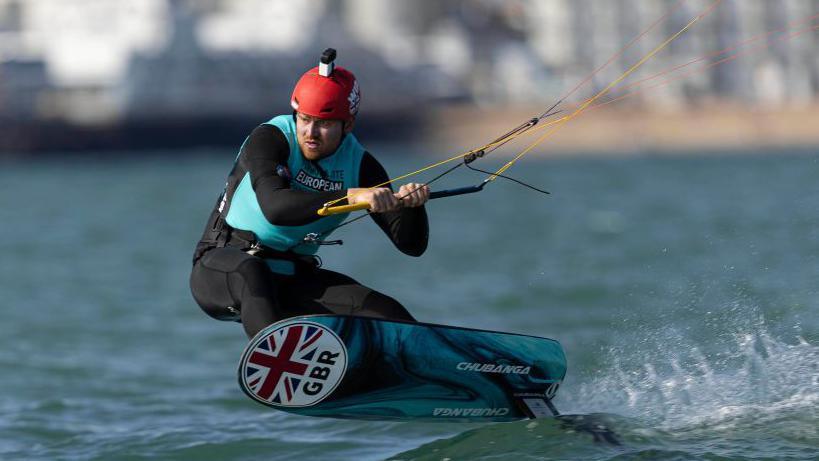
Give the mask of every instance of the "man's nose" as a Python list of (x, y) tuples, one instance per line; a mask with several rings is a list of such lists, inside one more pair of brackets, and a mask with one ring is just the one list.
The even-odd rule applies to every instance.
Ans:
[(308, 133), (311, 137), (315, 137), (317, 136), (319, 131), (318, 128), (318, 124), (314, 122), (316, 121), (311, 121), (306, 124), (305, 128), (307, 135)]

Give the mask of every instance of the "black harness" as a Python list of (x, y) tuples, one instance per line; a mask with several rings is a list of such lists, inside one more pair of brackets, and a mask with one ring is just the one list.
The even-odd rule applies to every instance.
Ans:
[(204, 234), (196, 248), (193, 259), (194, 264), (208, 251), (215, 248), (222, 248), (227, 247), (236, 248), (249, 254), (264, 259), (268, 259), (289, 261), (295, 264), (297, 268), (306, 268), (313, 269), (321, 266), (321, 259), (315, 255), (304, 255), (289, 251), (282, 251), (265, 245), (260, 242), (255, 233), (251, 231), (236, 229), (227, 224), (218, 209), (214, 209), (207, 223)]

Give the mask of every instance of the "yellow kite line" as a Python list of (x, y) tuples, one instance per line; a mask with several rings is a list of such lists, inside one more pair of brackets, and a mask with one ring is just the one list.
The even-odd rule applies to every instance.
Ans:
[(556, 125), (528, 146), (512, 159), (495, 172), (488, 180), (493, 181), (501, 174), (511, 167), (511, 166), (544, 140), (551, 136), (566, 123), (582, 113), (587, 108), (598, 99), (607, 93), (615, 86), (621, 82), (635, 71), (651, 58), (707, 15), (723, 0), (715, 0), (708, 8), (693, 19), (680, 30), (645, 56), (615, 80), (583, 104), (571, 114), (558, 120)]
[[(705, 65), (691, 71), (680, 74), (645, 88), (639, 89), (616, 95), (613, 99), (593, 105), (588, 110), (599, 108), (622, 100), (640, 93), (667, 85), (671, 83), (728, 62), (750, 54), (759, 50), (769, 48), (774, 39), (754, 48), (741, 51), (734, 54)], [(779, 41), (783, 41), (795, 38), (805, 33), (819, 30), (819, 25), (812, 25), (779, 37), (774, 40)], [(664, 72), (625, 87), (624, 89), (632, 88), (647, 81), (680, 69), (695, 62), (695, 60), (685, 65), (680, 66), (668, 72)], [(777, 30), (769, 33), (768, 35), (778, 32), (786, 32)], [(702, 61), (705, 57), (696, 61), (697, 62)]]
[[(658, 73), (626, 85), (622, 90), (627, 90), (663, 76), (671, 74), (679, 70), (705, 60), (718, 57), (739, 50), (745, 46), (763, 39), (768, 40), (775, 34), (788, 32), (797, 26), (806, 23), (812, 23), (815, 19), (819, 18), (819, 14), (812, 14), (814, 15), (793, 21), (781, 28), (762, 33), (721, 50), (706, 54), (686, 63), (662, 71)], [(801, 30), (796, 33), (782, 37), (775, 38), (777, 40), (786, 40), (797, 36), (811, 30)], [(739, 51), (734, 56), (745, 54), (745, 51)], [(768, 48), (771, 43), (766, 43), (762, 49)], [(667, 83), (670, 81), (665, 81), (662, 83)], [(815, 30), (815, 28), (810, 29)]]
[[(677, 71), (707, 59), (717, 57), (764, 38), (770, 40), (761, 46), (745, 50), (739, 51), (734, 54), (702, 66), (695, 70), (677, 75), (653, 85), (643, 88), (618, 94), (612, 99), (589, 106), (586, 112), (618, 102), (643, 92), (658, 88), (722, 64), (771, 46), (771, 41), (786, 41), (797, 37), (805, 33), (819, 30), (819, 25), (810, 25), (804, 28), (791, 32), (797, 25), (809, 22), (819, 18), (819, 14), (793, 21), (786, 27), (761, 34), (719, 51), (710, 53), (688, 62), (668, 69), (625, 86), (623, 90), (640, 86), (650, 81), (666, 75), (672, 75)], [(530, 135), (563, 121), (569, 117), (568, 115), (561, 118), (534, 127), (526, 131), (525, 135)], [(774, 39), (769, 38), (774, 34), (790, 32), (790, 33)]]
[[(576, 110), (571, 114), (536, 127), (534, 131), (557, 125), (546, 133), (511, 160), (490, 176), (489, 180), (494, 180), (537, 145), (556, 132), (558, 128), (584, 111), (593, 103), (630, 75), (656, 54), (706, 16), (723, 1), (716, 0), (705, 10), (694, 18), (679, 31), (662, 43), (625, 72), (618, 78), (593, 97), (587, 100)], [(419, 174), (451, 162), (506, 143), (529, 131), (522, 130), (512, 135), (501, 138), (485, 145), (432, 164), (412, 172), (396, 177), (370, 188), (375, 188)], [(597, 73), (608, 65), (675, 10), (681, 6), (686, 0), (680, 0), (672, 9), (629, 43), (625, 47), (612, 57), (566, 95), (561, 100), (565, 99), (579, 89)], [(324, 204), (321, 215), (332, 214), (331, 206), (346, 199), (350, 196), (348, 195)]]
[[(461, 160), (476, 153), (494, 148), (514, 139), (528, 130), (523, 130), (510, 136), (504, 136), (492, 142), (427, 166), (415, 171), (388, 180), (382, 183), (369, 188), (374, 188), (381, 187), (395, 181), (401, 180), (424, 172), (457, 160)], [(621, 55), (645, 35), (666, 19), (685, 3), (687, 0), (679, 0), (666, 14), (659, 18), (645, 30), (633, 39), (615, 54), (610, 57), (608, 61), (596, 69), (574, 87), (570, 92), (563, 96), (560, 100), (565, 100), (577, 91), (603, 69), (613, 62), (617, 57)], [(349, 197), (349, 194), (347, 196), (325, 203), (323, 210)], [(550, 126), (558, 122), (563, 119), (559, 119), (547, 123), (538, 127), (540, 129)]]

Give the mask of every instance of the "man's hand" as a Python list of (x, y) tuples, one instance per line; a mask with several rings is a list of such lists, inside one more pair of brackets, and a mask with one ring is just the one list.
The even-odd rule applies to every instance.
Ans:
[(364, 202), (369, 203), (369, 211), (376, 213), (380, 213), (398, 210), (403, 207), (417, 207), (423, 205), (429, 198), (430, 191), (428, 186), (416, 183), (410, 183), (402, 186), (397, 193), (393, 193), (389, 188), (352, 188), (348, 189), (348, 204), (355, 204)]
[(352, 188), (348, 189), (348, 202), (350, 205), (364, 202), (369, 204), (369, 211), (377, 213), (392, 211), (400, 208), (400, 203), (396, 197), (389, 188), (382, 187), (380, 188)]
[(430, 190), (427, 185), (415, 183), (409, 183), (400, 187), (399, 191), (395, 195), (401, 202), (404, 207), (417, 207), (421, 206), (429, 200)]

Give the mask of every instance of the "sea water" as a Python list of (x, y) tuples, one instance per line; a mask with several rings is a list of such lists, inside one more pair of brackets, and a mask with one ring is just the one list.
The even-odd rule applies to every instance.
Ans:
[[(719, 153), (707, 152), (636, 156), (528, 157), (508, 173), (553, 193), (546, 196), (500, 179), (478, 194), (433, 201), (428, 206), (431, 228), (429, 251), (419, 259), (400, 255), (368, 218), (337, 231), (346, 244), (321, 250), (325, 267), (345, 273), (400, 300), (421, 321), (548, 336), (563, 342), (570, 370), (554, 404), (564, 413), (590, 416), (615, 431), (621, 445), (602, 444), (575, 427), (550, 419), (499, 424), (365, 422), (310, 418), (277, 412), (246, 399), (236, 384), (236, 365), (246, 340), (238, 324), (214, 321), (201, 312), (189, 295), (190, 256), (236, 154), (226, 149), (130, 155), (112, 152), (89, 157), (56, 156), (0, 163), (0, 307), (0, 460), (220, 460), (363, 459), (367, 460), (716, 459), (819, 459), (819, 151)], [(428, 159), (388, 145), (377, 151), (393, 176), (423, 165)], [(436, 189), (474, 184), (484, 177), (460, 171), (432, 185)], [(500, 165), (498, 158), (480, 160), (485, 168)]]

